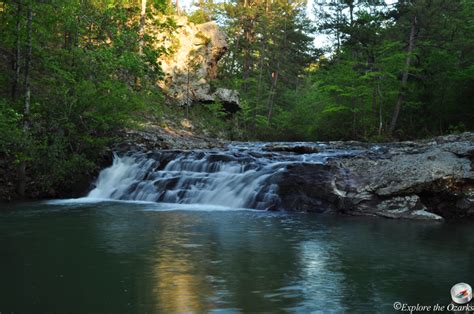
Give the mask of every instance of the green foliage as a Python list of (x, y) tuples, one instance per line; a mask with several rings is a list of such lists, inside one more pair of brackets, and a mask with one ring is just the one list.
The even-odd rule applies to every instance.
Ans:
[[(16, 43), (18, 37), (20, 50), (20, 98), (14, 99), (11, 95), (15, 75), (11, 68), (1, 65), (0, 81), (5, 83), (0, 86), (0, 154), (18, 163), (26, 160), (28, 176), (35, 181), (37, 193), (47, 193), (49, 189), (64, 189), (97, 170), (98, 161), (104, 148), (113, 141), (117, 130), (134, 124), (140, 117), (139, 113), (160, 114), (159, 105), (164, 99), (154, 83), (163, 75), (156, 59), (164, 50), (152, 46), (147, 35), (144, 39), (143, 53), (139, 53), (140, 36), (138, 31), (140, 9), (136, 2), (122, 3), (111, 1), (83, 1), (75, 3), (61, 0), (47, 2), (30, 3), (33, 13), (32, 56), (30, 76), (32, 100), (29, 116), (23, 116), (24, 70), (26, 44), (26, 9), (22, 6), (18, 15), (18, 2), (5, 2), (5, 11), (0, 12), (0, 32), (5, 35), (0, 38), (0, 57), (15, 62)], [(24, 122), (28, 127), (23, 129)], [(20, 27), (16, 27), (18, 20)]]
[(270, 1), (253, 0), (248, 2), (232, 1), (217, 6), (214, 14), (218, 16), (218, 20), (224, 21), (229, 44), (229, 51), (221, 62), (218, 81), (221, 86), (238, 89), (244, 104), (243, 113), (239, 116), (240, 125), (244, 125), (249, 138), (275, 138), (279, 136), (282, 124), (287, 120), (286, 114), (293, 104), (285, 102), (283, 95), (288, 91), (297, 89), (303, 80), (304, 73), (309, 65), (316, 60), (318, 53), (312, 46), (313, 39), (309, 35), (314, 29), (305, 14), (305, 1)]
[[(306, 1), (274, 0), (225, 1), (199, 0), (190, 18), (195, 24), (217, 19), (227, 33), (229, 50), (219, 63), (219, 75), (211, 88), (224, 87), (240, 90), (242, 110), (233, 116), (224, 112), (221, 104), (202, 105), (191, 109), (189, 118), (206, 135), (239, 139), (306, 140), (357, 139), (379, 141), (396, 138), (413, 138), (474, 129), (474, 21), (474, 2), (466, 0), (434, 0), (400, 1), (388, 7), (383, 1), (342, 1), (318, 2), (315, 8), (316, 20), (311, 22), (306, 15)], [(184, 118), (184, 112), (162, 106), (164, 99), (155, 82), (164, 76), (156, 59), (161, 55), (177, 49), (174, 45), (166, 49), (152, 45), (154, 35), (171, 33), (177, 26), (171, 17), (154, 20), (153, 30), (142, 35), (139, 1), (87, 0), (74, 2), (63, 0), (37, 1), (7, 1), (0, 2), (0, 157), (16, 165), (26, 162), (28, 177), (37, 182), (41, 193), (71, 184), (96, 170), (101, 153), (121, 128), (138, 125), (142, 117), (160, 122), (166, 113), (178, 120)], [(25, 109), (27, 51), (29, 41), (27, 15), (28, 7), (33, 13), (29, 78), (32, 98), (29, 111)], [(174, 12), (170, 0), (148, 0), (147, 17)], [(324, 53), (313, 48), (313, 35), (326, 34), (332, 39), (332, 45)], [(394, 132), (389, 131), (397, 103), (401, 104)], [(198, 58), (190, 58), (188, 68), (195, 69)], [(211, 40), (200, 34), (198, 39), (207, 44)], [(414, 48), (408, 53), (410, 40)], [(196, 49), (195, 56), (203, 51)]]
[(197, 24), (205, 23), (215, 19), (216, 17), (215, 12), (218, 7), (219, 6), (215, 4), (213, 0), (201, 0), (194, 2), (194, 4), (196, 8), (189, 17), (189, 21), (194, 23)]
[(6, 156), (14, 154), (19, 143), (22, 142), (22, 133), (20, 125), (21, 115), (17, 113), (14, 109), (8, 107), (6, 103), (0, 100), (0, 134), (3, 134), (0, 138), (0, 156)]
[[(226, 23), (231, 53), (225, 57), (221, 67), (221, 84), (239, 89), (245, 105), (240, 118), (250, 139), (301, 139), (306, 140), (339, 139), (385, 140), (396, 138), (416, 138), (456, 131), (474, 129), (474, 108), (472, 104), (474, 80), (473, 66), (474, 32), (474, 6), (472, 1), (421, 0), (414, 2), (401, 1), (390, 7), (381, 2), (360, 1), (318, 2), (315, 8), (317, 32), (329, 35), (334, 41), (326, 53), (329, 57), (311, 58), (311, 45), (306, 35), (314, 32), (301, 13), (304, 7), (304, 3), (281, 1), (268, 2), (255, 0), (244, 2), (230, 2), (218, 11)], [(390, 124), (395, 115), (395, 104), (401, 98), (401, 108), (394, 133), (390, 132)], [(414, 16), (416, 19), (413, 53), (408, 54), (407, 48)], [(402, 87), (401, 78), (406, 71), (408, 77), (407, 84)], [(409, 57), (411, 65), (405, 67)]]

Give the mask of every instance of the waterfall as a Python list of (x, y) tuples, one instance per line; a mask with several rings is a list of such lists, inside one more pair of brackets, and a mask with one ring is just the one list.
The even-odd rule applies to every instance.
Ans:
[(93, 199), (104, 199), (127, 200), (190, 204), (202, 204), (217, 205), (236, 208), (244, 208), (267, 209), (271, 207), (278, 207), (279, 201), (277, 185), (272, 183), (272, 177), (285, 169), (290, 163), (303, 162), (322, 163), (331, 154), (295, 154), (273, 153), (262, 151), (261, 147), (253, 143), (251, 148), (241, 144), (229, 146), (228, 150), (216, 151), (163, 151), (146, 153), (140, 152), (129, 153), (122, 156), (114, 155), (113, 164), (108, 168), (101, 171), (93, 189), (87, 197)]

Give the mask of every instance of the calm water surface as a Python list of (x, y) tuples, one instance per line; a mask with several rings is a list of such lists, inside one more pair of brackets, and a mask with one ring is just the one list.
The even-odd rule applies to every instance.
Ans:
[(437, 303), (447, 305), (450, 300), (449, 290), (453, 284), (462, 281), (474, 284), (474, 249), (473, 224), (448, 223), (438, 224), (378, 219), (273, 213), (189, 205), (145, 204), (117, 202), (88, 203), (42, 203), (0, 205), (0, 313), (97, 313), (248, 312), (391, 312), (394, 301), (430, 305)]

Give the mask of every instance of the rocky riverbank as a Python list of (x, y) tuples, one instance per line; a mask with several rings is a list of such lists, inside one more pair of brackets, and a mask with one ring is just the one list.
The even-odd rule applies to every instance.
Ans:
[[(40, 178), (28, 177), (26, 193), (24, 199), (32, 200), (43, 199), (62, 198), (79, 197), (84, 195), (91, 189), (91, 185), (99, 173), (100, 170), (109, 166), (112, 162), (114, 152), (120, 153), (130, 151), (152, 151), (168, 149), (186, 150), (199, 149), (222, 148), (225, 146), (225, 141), (220, 139), (207, 137), (191, 130), (186, 124), (188, 123), (185, 119), (180, 126), (174, 125), (170, 127), (161, 127), (153, 124), (149, 124), (139, 129), (125, 129), (118, 133), (114, 142), (109, 147), (105, 147), (103, 151), (97, 158), (95, 170), (82, 173), (74, 177), (74, 185), (44, 189)], [(0, 202), (6, 202), (15, 201), (20, 199), (16, 191), (17, 183), (17, 165), (11, 160), (0, 158)]]
[(357, 152), (353, 157), (331, 158), (324, 164), (307, 164), (303, 163), (292, 166), (290, 170), (280, 173), (277, 180), (284, 209), (325, 212), (334, 211), (354, 215), (373, 215), (391, 218), (403, 218), (436, 220), (474, 217), (474, 133), (465, 133), (460, 135), (451, 135), (423, 141), (375, 144), (356, 142), (330, 142), (317, 145), (268, 145), (265, 150), (289, 151), (295, 153), (318, 152), (322, 153), (335, 149), (345, 149)]
[[(138, 151), (149, 152), (164, 150), (186, 151), (198, 149), (211, 150), (215, 154), (208, 158), (210, 163), (216, 160), (224, 162), (239, 162), (244, 166), (250, 164), (257, 164), (264, 160), (283, 161), (294, 160), (268, 178), (267, 184), (276, 185), (279, 201), (270, 203), (267, 209), (278, 210), (335, 213), (427, 220), (460, 219), (474, 217), (474, 133), (468, 133), (439, 137), (429, 140), (387, 143), (344, 142), (290, 143), (268, 143), (257, 146), (251, 143), (248, 150), (229, 150), (228, 143), (214, 139), (193, 135), (187, 131), (174, 132), (158, 128), (144, 131), (126, 131), (124, 137), (125, 141), (114, 148), (118, 152)], [(305, 162), (306, 157), (294, 159), (296, 155), (307, 156), (321, 156), (325, 162)], [(162, 160), (160, 167), (165, 167)]]
[(172, 128), (168, 127), (162, 127), (150, 124), (140, 130), (132, 129), (123, 130), (120, 134), (120, 140), (110, 148), (112, 151), (123, 152), (136, 150), (147, 151), (151, 151), (167, 149), (185, 150), (200, 149), (224, 148), (227, 142), (221, 139), (212, 138), (193, 132), (185, 125), (190, 123), (185, 120), (181, 123), (184, 124), (181, 128), (177, 127)]
[[(132, 152), (139, 152), (156, 159), (158, 169), (163, 169), (170, 160), (184, 155), (203, 161), (210, 170), (226, 163), (238, 163), (243, 169), (257, 169), (256, 175), (266, 165), (282, 165), (265, 172), (266, 179), (261, 184), (267, 192), (275, 189), (277, 197), (261, 195), (258, 207), (262, 209), (346, 214), (440, 221), (446, 219), (459, 219), (474, 218), (474, 132), (440, 137), (429, 140), (387, 143), (344, 142), (288, 143), (240, 143), (236, 146), (232, 143), (195, 134), (185, 127), (173, 129), (150, 125), (140, 130), (123, 130), (115, 144), (104, 153), (100, 167), (111, 165), (114, 152), (122, 155)], [(29, 184), (30, 198), (60, 198), (85, 195), (98, 172), (81, 179), (77, 186), (44, 194), (35, 193), (34, 184)], [(11, 200), (15, 182), (4, 175), (0, 195), (3, 200)], [(192, 151), (200, 151), (194, 158)], [(159, 160), (163, 154), (166, 160)]]

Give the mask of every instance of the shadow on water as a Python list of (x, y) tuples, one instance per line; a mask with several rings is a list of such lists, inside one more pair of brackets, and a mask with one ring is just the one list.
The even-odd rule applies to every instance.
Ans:
[(111, 312), (115, 313), (174, 312), (205, 312), (220, 310), (229, 312), (286, 311), (293, 312), (324, 311), (371, 312), (390, 311), (395, 301), (417, 304), (448, 304), (450, 286), (459, 281), (474, 283), (474, 239), (470, 236), (471, 224), (435, 224), (362, 218), (309, 215), (292, 215), (254, 211), (198, 207), (163, 204), (102, 202), (85, 204), (55, 204), (39, 203), (8, 205), (0, 214), (0, 312)]

